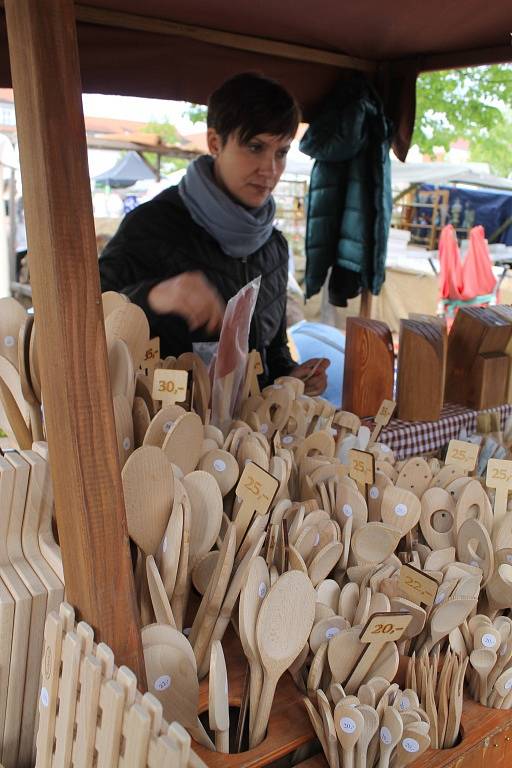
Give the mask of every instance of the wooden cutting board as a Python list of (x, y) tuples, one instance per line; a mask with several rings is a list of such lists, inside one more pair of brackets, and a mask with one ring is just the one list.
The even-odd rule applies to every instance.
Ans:
[(383, 399), (393, 400), (394, 361), (393, 342), (389, 327), (384, 322), (357, 317), (348, 317), (346, 325), (345, 360), (343, 387), (343, 409), (356, 414), (360, 417), (375, 416)]
[(471, 379), (467, 374), (472, 368), (477, 355), (492, 352), (504, 353), (512, 337), (512, 323), (500, 313), (491, 308), (479, 307), (466, 307), (459, 310), (457, 314), (448, 338), (448, 347), (445, 394), (445, 399), (450, 402), (459, 403), (463, 405), (469, 405), (468, 401)]
[[(401, 321), (400, 330), (398, 365), (397, 400), (398, 404), (397, 415), (399, 419), (407, 421), (435, 421), (439, 419), (443, 403), (444, 385), (445, 337), (443, 329), (431, 323), (407, 319)], [(421, 370), (421, 377), (417, 374)]]

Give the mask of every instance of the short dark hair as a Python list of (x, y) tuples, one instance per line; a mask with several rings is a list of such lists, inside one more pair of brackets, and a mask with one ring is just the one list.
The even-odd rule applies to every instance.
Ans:
[(230, 134), (236, 134), (240, 144), (246, 144), (256, 135), (265, 133), (281, 137), (294, 137), (301, 118), (300, 109), (294, 97), (279, 83), (258, 73), (247, 72), (238, 74), (227, 80), (211, 94), (208, 104), (207, 126), (215, 129), (225, 144)]

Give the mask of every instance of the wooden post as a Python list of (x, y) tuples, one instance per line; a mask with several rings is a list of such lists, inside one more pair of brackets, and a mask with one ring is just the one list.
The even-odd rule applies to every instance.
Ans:
[(57, 522), (62, 550), (67, 598), (102, 640), (114, 650), (117, 665), (126, 664), (136, 673), (140, 685), (145, 687), (145, 676), (111, 400), (88, 169), (73, 0), (6, 0), (5, 7), (21, 160), (31, 276), (39, 348), (44, 407), (55, 496)]
[(368, 289), (362, 289), (361, 295), (359, 316), (365, 318), (371, 318), (372, 295)]

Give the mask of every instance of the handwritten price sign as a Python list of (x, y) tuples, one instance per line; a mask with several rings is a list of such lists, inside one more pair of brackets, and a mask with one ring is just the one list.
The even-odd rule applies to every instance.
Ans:
[(451, 440), (449, 444), (445, 462), (446, 465), (454, 465), (458, 466), (464, 471), (471, 472), (475, 469), (478, 457), (480, 446), (476, 444), (458, 440)]

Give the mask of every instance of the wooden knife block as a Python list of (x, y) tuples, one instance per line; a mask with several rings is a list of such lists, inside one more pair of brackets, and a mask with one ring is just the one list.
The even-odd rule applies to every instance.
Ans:
[(474, 307), (467, 307), (459, 310), (448, 338), (448, 350), (445, 395), (445, 400), (474, 408), (476, 383), (472, 382), (473, 368), (477, 355), (491, 353), (505, 353), (512, 338), (512, 323), (510, 318), (506, 318), (494, 308)]
[(437, 421), (440, 416), (443, 403), (446, 339), (443, 328), (434, 323), (408, 319), (401, 321), (398, 360), (397, 406), (397, 418), (406, 421)]
[(394, 356), (392, 335), (388, 326), (384, 322), (357, 317), (348, 317), (346, 327), (345, 357), (343, 389), (343, 410), (349, 411), (362, 418), (375, 415), (384, 399), (393, 400), (394, 368)]
[(477, 410), (492, 408), (507, 403), (507, 393), (510, 359), (507, 354), (490, 352), (477, 355), (473, 364), (469, 378), (470, 382), (468, 401), (468, 405)]

